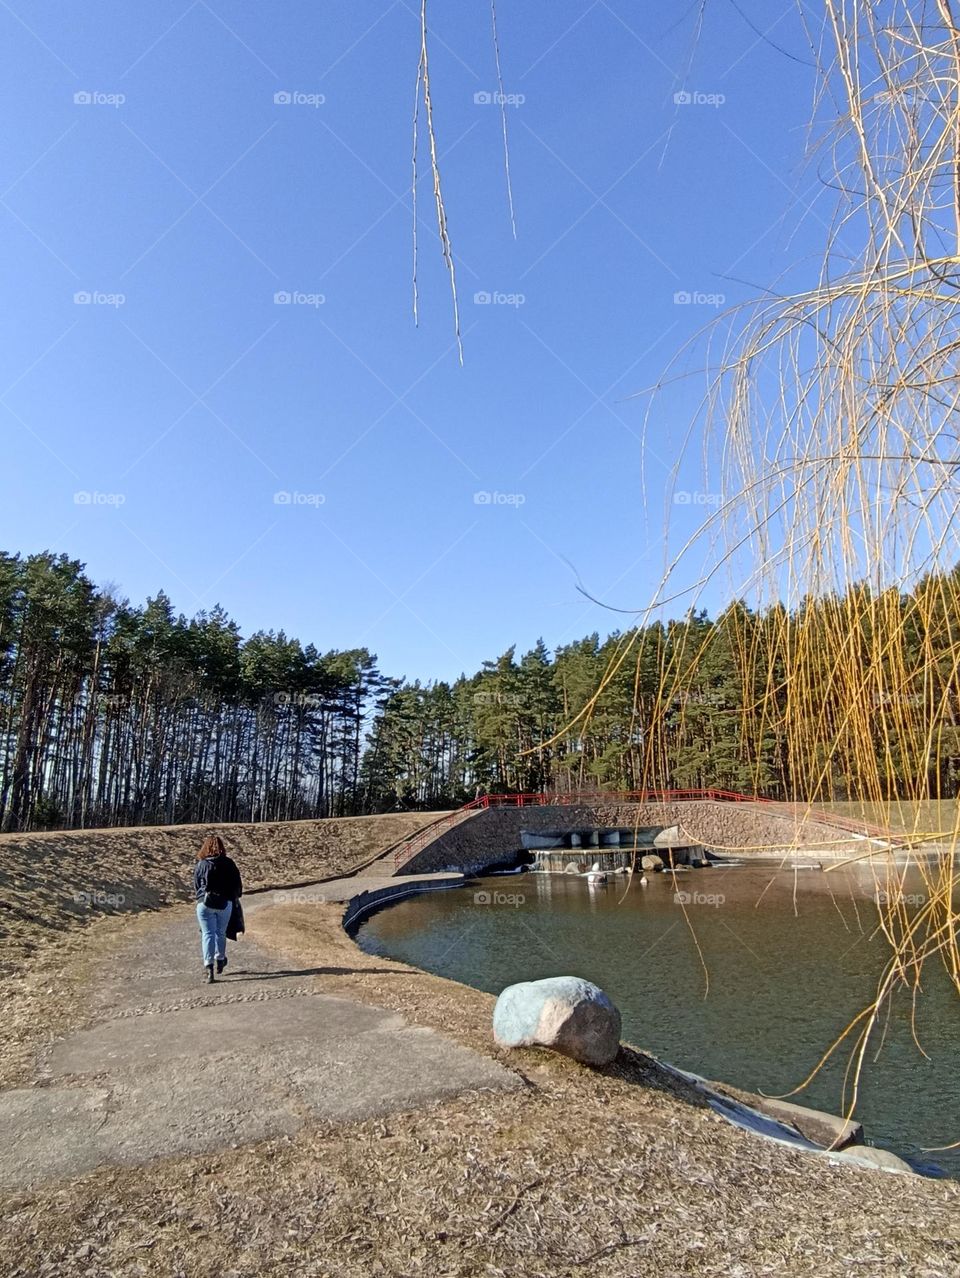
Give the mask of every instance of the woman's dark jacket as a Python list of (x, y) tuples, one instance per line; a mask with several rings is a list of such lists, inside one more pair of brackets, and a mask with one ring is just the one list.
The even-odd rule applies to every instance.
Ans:
[(205, 858), (197, 862), (194, 871), (194, 884), (196, 900), (201, 902), (207, 892), (216, 893), (232, 901), (238, 900), (243, 890), (240, 872), (234, 861), (226, 855)]

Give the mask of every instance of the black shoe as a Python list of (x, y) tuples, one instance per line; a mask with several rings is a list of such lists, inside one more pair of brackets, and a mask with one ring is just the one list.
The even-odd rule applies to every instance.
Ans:
[(215, 981), (213, 964), (205, 966), (207, 983), (214, 983)]
[(222, 974), (227, 962), (226, 958), (221, 959), (217, 959), (216, 964), (216, 969), (217, 975)]

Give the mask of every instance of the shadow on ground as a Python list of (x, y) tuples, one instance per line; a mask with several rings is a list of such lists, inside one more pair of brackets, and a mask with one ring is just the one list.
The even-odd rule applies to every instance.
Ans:
[(232, 984), (239, 980), (271, 980), (281, 978), (298, 978), (318, 976), (340, 976), (378, 974), (409, 976), (423, 976), (427, 973), (415, 971), (407, 972), (396, 969), (372, 968), (352, 968), (327, 966), (301, 969), (256, 971), (245, 969), (226, 970), (219, 979)]

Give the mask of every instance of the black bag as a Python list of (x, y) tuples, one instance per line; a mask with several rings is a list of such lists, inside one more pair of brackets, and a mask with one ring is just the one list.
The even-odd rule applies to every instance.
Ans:
[(226, 868), (218, 864), (219, 858), (213, 858), (207, 871), (206, 888), (203, 899), (204, 907), (215, 910), (222, 910), (229, 904), (230, 895), (220, 889), (226, 886), (224, 882)]
[(245, 926), (243, 912), (240, 900), (236, 899), (233, 903), (231, 914), (227, 924), (226, 933), (227, 938), (236, 942), (238, 935), (245, 931)]

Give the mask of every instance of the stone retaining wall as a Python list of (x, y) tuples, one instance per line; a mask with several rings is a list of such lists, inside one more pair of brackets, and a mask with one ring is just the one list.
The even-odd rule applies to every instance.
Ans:
[[(401, 867), (400, 874), (458, 870), (468, 874), (513, 861), (522, 849), (520, 831), (567, 831), (589, 827), (678, 826), (692, 841), (731, 855), (760, 855), (794, 847), (814, 855), (817, 851), (836, 852), (855, 846), (848, 832), (818, 821), (799, 821), (759, 803), (727, 803), (716, 801), (674, 801), (663, 803), (620, 804), (607, 802), (523, 807), (491, 807), (443, 834), (426, 846)], [(590, 855), (588, 848), (579, 855)]]

